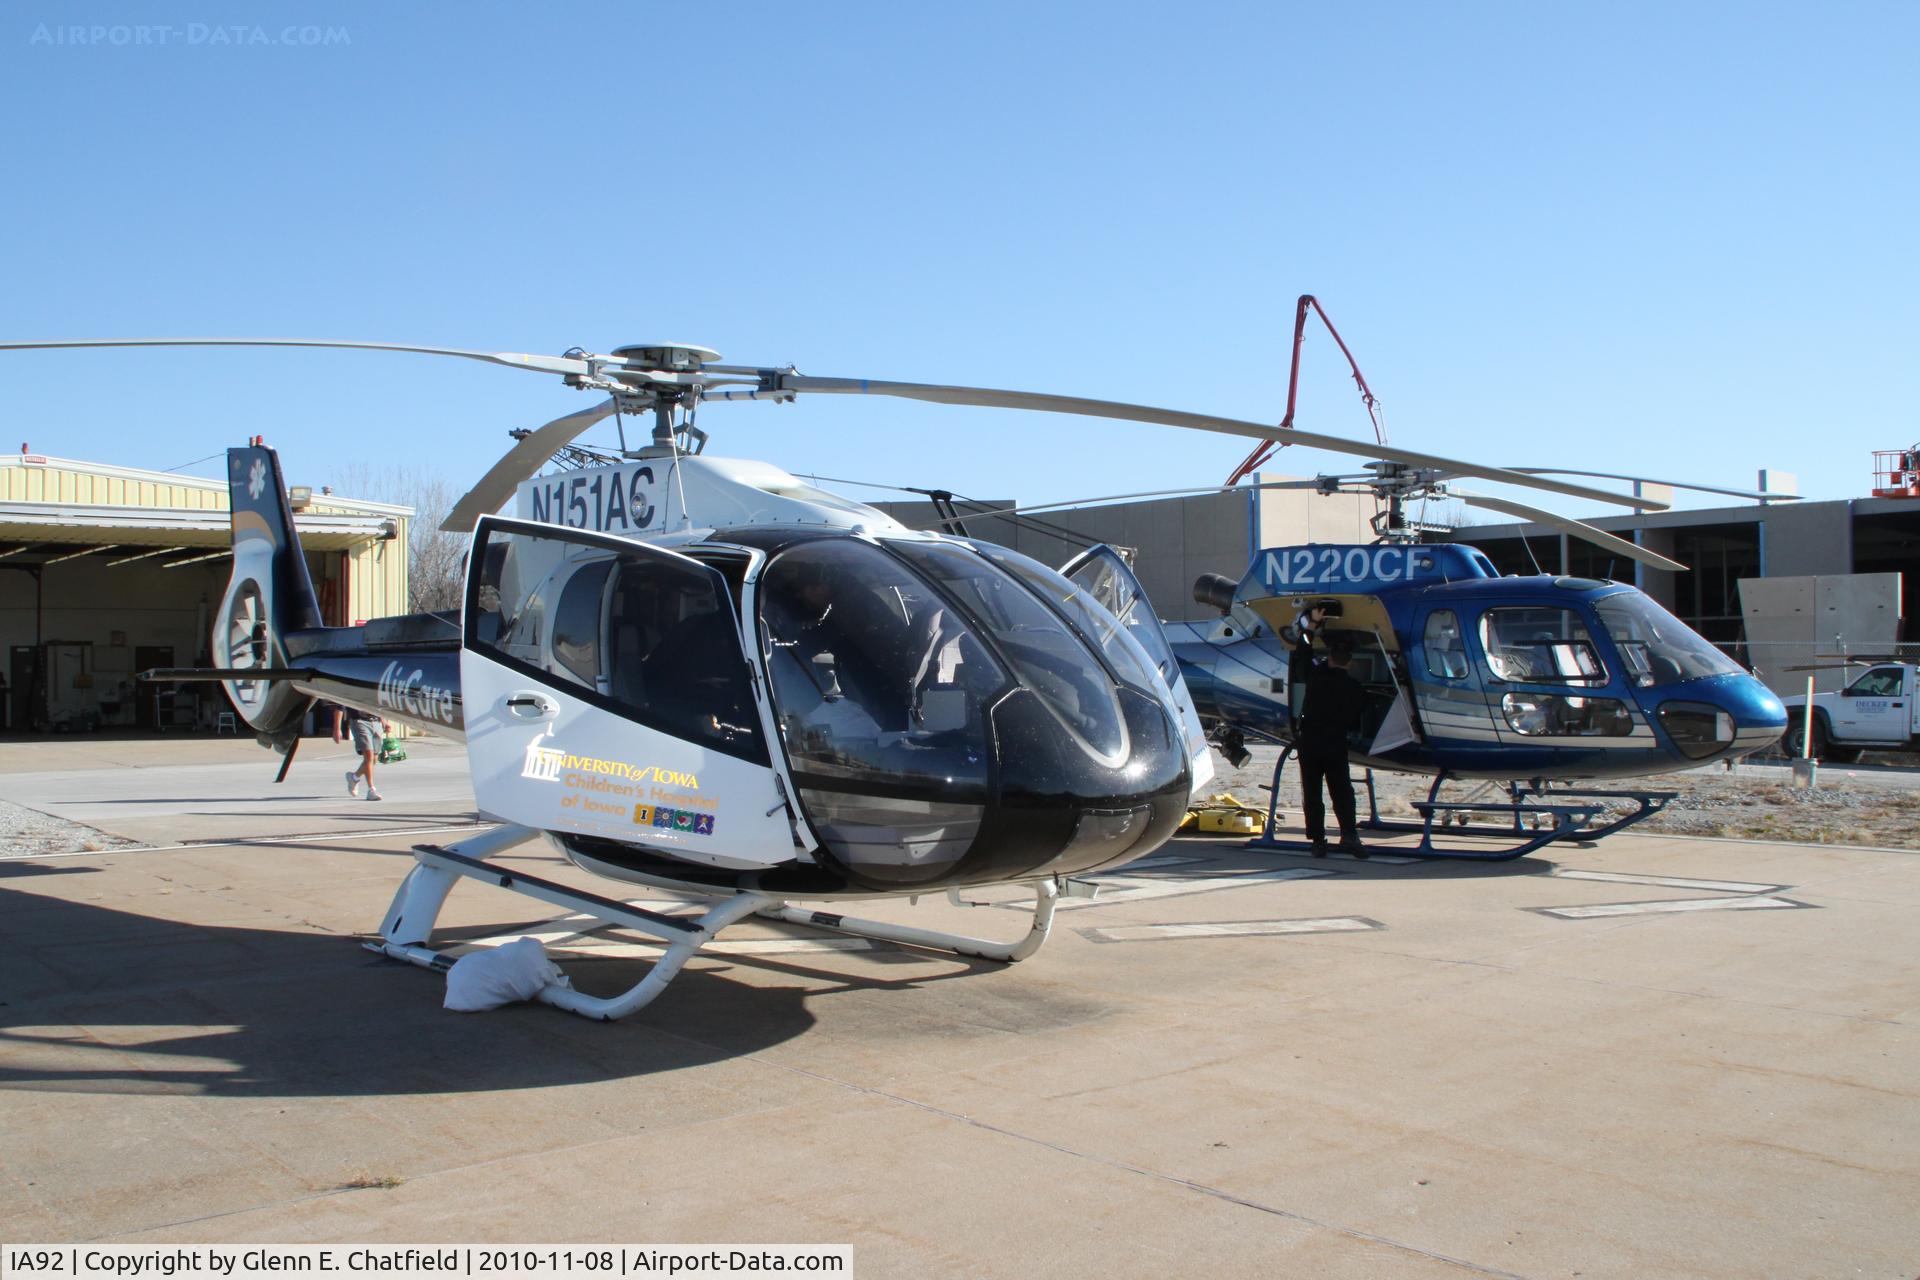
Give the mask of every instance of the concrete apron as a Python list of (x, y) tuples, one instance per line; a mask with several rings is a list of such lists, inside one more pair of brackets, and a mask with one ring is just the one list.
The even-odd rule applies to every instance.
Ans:
[[(963, 963), (886, 946), (792, 949), (793, 931), (753, 923), (726, 935), (752, 945), (699, 957), (658, 1002), (626, 1022), (597, 1026), (539, 1006), (466, 1016), (442, 1012), (437, 975), (372, 957), (359, 947), (408, 864), (409, 834), (361, 837), (364, 803), (311, 795), (270, 812), (270, 754), (165, 762), (116, 748), (120, 777), (75, 808), (134, 793), (147, 807), (113, 829), (150, 843), (188, 831), (270, 829), (313, 839), (0, 862), (1, 1240), (850, 1241), (860, 1274), (1764, 1275), (1910, 1271), (1920, 1247), (1920, 1111), (1913, 1068), (1920, 979), (1904, 956), (1920, 891), (1920, 857), (1877, 851), (1627, 836), (1510, 865), (1381, 864), (1250, 855), (1233, 840), (1178, 840), (1156, 863), (1112, 877), (1102, 899), (1064, 903), (1048, 947), (1018, 967)], [(635, 981), (651, 952), (627, 936), (572, 934), (541, 904), (463, 883), (443, 915), (449, 942), (541, 934), (583, 987), (609, 993)], [(410, 751), (382, 786), (415, 825), (456, 823), (468, 814)], [(1012, 937), (1020, 915), (930, 902), (871, 908), (890, 919)], [(52, 758), (48, 772), (0, 774), (0, 797), (28, 804), (99, 770)], [(542, 854), (514, 860), (525, 869), (608, 891)]]

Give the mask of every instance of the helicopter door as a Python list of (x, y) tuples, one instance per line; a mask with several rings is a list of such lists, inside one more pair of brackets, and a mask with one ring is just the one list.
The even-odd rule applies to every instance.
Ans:
[(479, 522), (471, 554), (460, 663), (472, 781), (482, 813), (519, 825), (645, 845), (668, 856), (731, 869), (789, 862), (796, 851), (784, 801), (772, 767), (737, 621), (724, 578), (709, 566), (664, 549), (600, 535), (490, 517)]
[(1215, 771), (1202, 724), (1176, 658), (1147, 595), (1129, 566), (1111, 546), (1102, 543), (1078, 555), (1061, 568), (1061, 573), (1123, 622), (1150, 658), (1169, 689), (1178, 710), (1192, 769), (1192, 788), (1195, 793), (1213, 778)]

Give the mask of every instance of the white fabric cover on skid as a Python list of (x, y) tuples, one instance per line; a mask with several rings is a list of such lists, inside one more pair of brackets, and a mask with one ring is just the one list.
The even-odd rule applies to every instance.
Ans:
[(447, 991), (443, 1007), (449, 1010), (464, 1012), (488, 1011), (510, 1003), (534, 999), (546, 985), (571, 985), (556, 965), (548, 958), (539, 940), (524, 936), (496, 947), (477, 950), (460, 957), (447, 972)]

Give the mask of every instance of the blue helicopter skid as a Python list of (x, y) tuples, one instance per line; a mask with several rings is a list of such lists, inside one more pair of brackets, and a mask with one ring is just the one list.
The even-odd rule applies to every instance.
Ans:
[[(1394, 846), (1379, 851), (1427, 858), (1478, 861), (1508, 861), (1523, 857), (1555, 842), (1565, 840), (1589, 842), (1614, 834), (1662, 810), (1678, 792), (1627, 789), (1559, 788), (1550, 791), (1541, 783), (1508, 783), (1509, 798), (1506, 802), (1438, 801), (1441, 786), (1452, 778), (1445, 770), (1436, 775), (1425, 800), (1411, 803), (1422, 819), (1415, 823), (1381, 818), (1371, 768), (1361, 776), (1369, 798), (1368, 816), (1358, 824), (1365, 831), (1420, 834), (1415, 846)], [(1311, 841), (1276, 835), (1280, 778), (1294, 748), (1286, 746), (1276, 762), (1264, 834), (1247, 842), (1246, 848), (1288, 852), (1313, 852)], [(1511, 838), (1517, 842), (1497, 849), (1444, 847), (1434, 843), (1436, 820), (1443, 829), (1455, 818), (1453, 835), (1481, 839)], [(1635, 808), (1597, 826), (1591, 824), (1618, 801), (1632, 802)], [(1551, 817), (1552, 826), (1527, 830), (1527, 818)], [(1472, 822), (1479, 815), (1506, 817), (1504, 823)]]

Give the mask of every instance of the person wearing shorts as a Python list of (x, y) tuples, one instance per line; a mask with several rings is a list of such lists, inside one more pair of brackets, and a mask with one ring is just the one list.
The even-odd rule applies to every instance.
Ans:
[(360, 782), (364, 778), (367, 789), (366, 800), (375, 801), (383, 799), (374, 784), (374, 764), (385, 733), (386, 723), (378, 717), (351, 708), (335, 707), (332, 732), (335, 743), (343, 742), (343, 727), (348, 731), (354, 749), (361, 757), (360, 766), (344, 774), (349, 796), (358, 796)]

